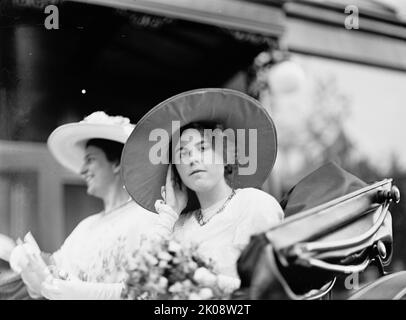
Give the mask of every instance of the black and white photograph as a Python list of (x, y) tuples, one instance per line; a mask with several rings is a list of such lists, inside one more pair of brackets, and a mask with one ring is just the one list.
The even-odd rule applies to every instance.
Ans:
[(406, 191), (406, 91), (406, 0), (0, 0), (0, 300), (133, 300), (135, 304), (150, 301), (149, 314), (157, 319), (173, 316), (178, 318), (253, 315), (257, 300), (341, 300), (406, 300), (406, 203), (402, 198)]

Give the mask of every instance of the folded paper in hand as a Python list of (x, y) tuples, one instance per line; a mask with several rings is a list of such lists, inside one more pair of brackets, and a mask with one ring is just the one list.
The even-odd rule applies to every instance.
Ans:
[(41, 256), (41, 251), (36, 241), (29, 231), (25, 236), (22, 242), (20, 238), (17, 241), (18, 246), (13, 250), (10, 256), (9, 262), (12, 269), (17, 273), (21, 273), (24, 268), (30, 263), (35, 263), (35, 267), (42, 269), (46, 268), (47, 266), (45, 262)]

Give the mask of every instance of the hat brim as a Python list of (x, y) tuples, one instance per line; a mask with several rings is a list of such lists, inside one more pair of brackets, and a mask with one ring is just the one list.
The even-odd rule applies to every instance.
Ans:
[(100, 124), (78, 123), (72, 123), (63, 125), (54, 130), (49, 137), (47, 142), (49, 149), (53, 155), (63, 166), (76, 173), (79, 174), (84, 161), (85, 149), (85, 144), (87, 140), (97, 138), (110, 140), (122, 143), (124, 144), (128, 138), (132, 130), (130, 132), (120, 125)]
[[(157, 142), (149, 137), (153, 129), (162, 129), (169, 133), (172, 133), (172, 121), (179, 121), (181, 127), (193, 122), (202, 121), (215, 121), (223, 124), (225, 128), (240, 129), (256, 129), (256, 148), (257, 152), (256, 159), (256, 169), (254, 173), (249, 175), (236, 174), (233, 183), (234, 188), (253, 187), (260, 187), (268, 176), (276, 160), (277, 148), (277, 137), (274, 124), (267, 111), (262, 107), (258, 101), (241, 92), (228, 89), (198, 89), (179, 94), (164, 101), (149, 111), (139, 122), (127, 141), (124, 148), (121, 161), (123, 177), (127, 191), (136, 202), (147, 210), (155, 212), (154, 202), (161, 198), (161, 186), (165, 185), (168, 164), (154, 164), (150, 159), (150, 152)], [(252, 148), (245, 140), (245, 153)]]

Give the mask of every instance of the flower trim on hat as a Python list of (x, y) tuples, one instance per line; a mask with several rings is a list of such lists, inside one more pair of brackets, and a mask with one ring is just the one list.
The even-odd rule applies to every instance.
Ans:
[(134, 129), (134, 125), (130, 123), (130, 119), (126, 117), (120, 116), (110, 116), (105, 113), (106, 112), (101, 111), (97, 111), (87, 116), (81, 121), (78, 123), (93, 124), (114, 125), (120, 126), (129, 134), (131, 134), (132, 130)]
[(80, 123), (99, 124), (121, 125), (122, 126), (130, 125), (130, 119), (126, 117), (120, 116), (110, 116), (105, 113), (105, 112), (101, 111), (97, 111), (85, 117)]

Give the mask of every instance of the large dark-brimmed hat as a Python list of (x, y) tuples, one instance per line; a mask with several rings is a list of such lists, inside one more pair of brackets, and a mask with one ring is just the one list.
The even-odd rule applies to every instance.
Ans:
[(119, 142), (124, 144), (134, 128), (129, 119), (121, 116), (110, 116), (102, 111), (97, 111), (86, 117), (82, 121), (66, 124), (59, 127), (54, 130), (49, 137), (47, 143), (49, 149), (53, 155), (63, 166), (76, 173), (80, 173), (80, 169), (84, 161), (85, 147), (85, 143), (90, 139), (99, 138)]
[[(193, 122), (209, 121), (221, 123), (225, 128), (230, 128), (234, 130), (241, 129), (248, 133), (243, 141), (237, 137), (237, 159), (242, 155), (238, 154), (238, 150), (244, 150), (247, 155), (254, 146), (249, 144), (248, 129), (253, 129), (256, 133), (256, 170), (251, 174), (241, 174), (237, 172), (234, 177), (233, 184), (234, 188), (251, 187), (260, 187), (268, 176), (275, 162), (277, 151), (277, 138), (274, 123), (267, 112), (258, 101), (243, 93), (234, 90), (213, 88), (209, 89), (198, 89), (181, 93), (166, 100), (156, 106), (151, 110), (137, 123), (136, 127), (126, 142), (121, 159), (122, 173), (127, 191), (138, 204), (150, 211), (155, 211), (154, 205), (155, 201), (161, 198), (161, 186), (165, 185), (168, 163), (162, 163), (154, 164), (150, 157), (150, 152), (157, 146), (157, 139), (152, 138), (151, 134), (158, 128), (171, 135), (173, 128), (173, 121), (179, 121), (180, 128)], [(170, 143), (165, 143), (166, 153)], [(165, 142), (159, 141), (161, 146)], [(245, 165), (239, 165), (240, 169)]]

